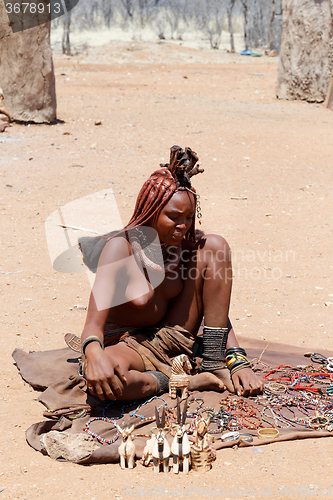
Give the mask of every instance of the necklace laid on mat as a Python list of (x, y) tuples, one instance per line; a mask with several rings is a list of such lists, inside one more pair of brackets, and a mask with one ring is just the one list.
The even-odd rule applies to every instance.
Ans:
[[(89, 420), (88, 421), (83, 429), (83, 431), (95, 438), (100, 442), (104, 444), (112, 444), (118, 439), (119, 435), (118, 429), (116, 433), (112, 439), (108, 439), (104, 438), (97, 433), (90, 430), (90, 426), (93, 422), (97, 421), (101, 421), (113, 424), (115, 429), (116, 420), (120, 420), (124, 415), (126, 407), (132, 406), (138, 403), (138, 401), (134, 401), (129, 403), (122, 406), (120, 412), (120, 416), (111, 418), (106, 417), (106, 413), (107, 409), (111, 407), (113, 403), (109, 403), (104, 407), (102, 417), (94, 417)], [(156, 399), (161, 400), (162, 404), (156, 408), (159, 410), (162, 406), (167, 406), (167, 402), (162, 398), (158, 396), (154, 396), (140, 405), (136, 409), (129, 413), (129, 417), (139, 417), (142, 422), (146, 422), (154, 420), (155, 417), (145, 417), (138, 413), (139, 409), (143, 407), (150, 402)], [(107, 433), (108, 432), (113, 429), (108, 429)]]

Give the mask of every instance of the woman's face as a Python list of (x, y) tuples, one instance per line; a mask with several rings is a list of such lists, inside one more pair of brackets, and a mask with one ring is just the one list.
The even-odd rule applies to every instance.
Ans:
[(165, 207), (161, 211), (158, 216), (156, 221), (151, 226), (157, 231), (160, 241), (169, 245), (174, 246), (178, 245), (190, 228), (195, 214), (195, 199), (193, 194), (187, 191), (176, 191), (173, 195)]

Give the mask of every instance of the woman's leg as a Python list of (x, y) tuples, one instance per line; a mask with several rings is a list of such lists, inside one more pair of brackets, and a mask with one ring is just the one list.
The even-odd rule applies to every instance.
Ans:
[[(207, 235), (201, 238), (189, 255), (189, 259), (185, 275), (184, 289), (180, 295), (176, 297), (168, 310), (165, 320), (172, 324), (178, 324), (196, 335), (203, 315), (206, 327), (215, 327), (220, 329), (228, 327), (228, 318), (232, 284), (232, 270), (229, 245), (222, 237), (215, 235)], [(245, 367), (233, 374), (231, 381), (228, 369), (218, 369), (214, 373), (204, 372), (198, 374), (191, 384), (199, 384), (204, 381), (204, 377), (214, 376), (231, 391), (244, 396), (257, 394), (262, 391), (262, 383), (254, 374), (250, 368)], [(232, 327), (228, 336), (227, 347), (235, 347), (239, 345)]]
[(194, 335), (196, 335), (204, 314), (206, 326), (223, 328), (227, 326), (232, 283), (232, 272), (229, 246), (223, 237), (216, 235), (207, 235), (202, 237), (192, 250), (184, 252), (187, 263), (186, 268), (182, 271), (184, 282), (184, 287), (182, 292), (170, 302), (164, 321), (170, 324), (182, 326)]
[[(204, 314), (206, 326), (223, 328), (227, 327), (232, 284), (232, 271), (229, 245), (223, 237), (216, 235), (207, 235), (200, 239), (192, 250), (186, 256), (187, 264), (184, 274), (184, 290), (170, 304), (164, 321), (169, 324), (182, 326), (196, 336), (199, 327)], [(219, 372), (219, 377), (209, 372), (203, 372), (191, 378), (190, 390), (201, 390), (210, 387), (216, 390), (222, 390), (226, 387), (230, 390), (234, 389), (227, 369)], [(232, 329), (229, 334), (232, 345), (238, 345)]]
[[(122, 389), (122, 394), (117, 396), (115, 399), (120, 400), (132, 400), (145, 398), (155, 394), (157, 382), (153, 375), (145, 371), (144, 363), (140, 355), (133, 349), (129, 347), (123, 342), (119, 342), (118, 344), (111, 346), (105, 348), (104, 352), (111, 360), (116, 358), (126, 378), (127, 382), (120, 382)], [(104, 399), (104, 394), (101, 392), (100, 394), (93, 392), (91, 394)]]

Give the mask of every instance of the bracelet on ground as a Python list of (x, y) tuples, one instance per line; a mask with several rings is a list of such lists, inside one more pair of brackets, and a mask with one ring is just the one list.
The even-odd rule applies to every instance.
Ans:
[(85, 350), (87, 346), (88, 345), (92, 342), (98, 342), (103, 350), (104, 350), (104, 344), (102, 340), (98, 337), (94, 335), (87, 337), (81, 344), (81, 353), (82, 357), (85, 357)]

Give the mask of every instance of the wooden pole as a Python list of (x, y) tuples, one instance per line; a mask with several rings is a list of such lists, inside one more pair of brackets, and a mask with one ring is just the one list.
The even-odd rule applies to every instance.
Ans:
[(328, 90), (324, 105), (325, 107), (333, 110), (333, 71), (332, 73)]

